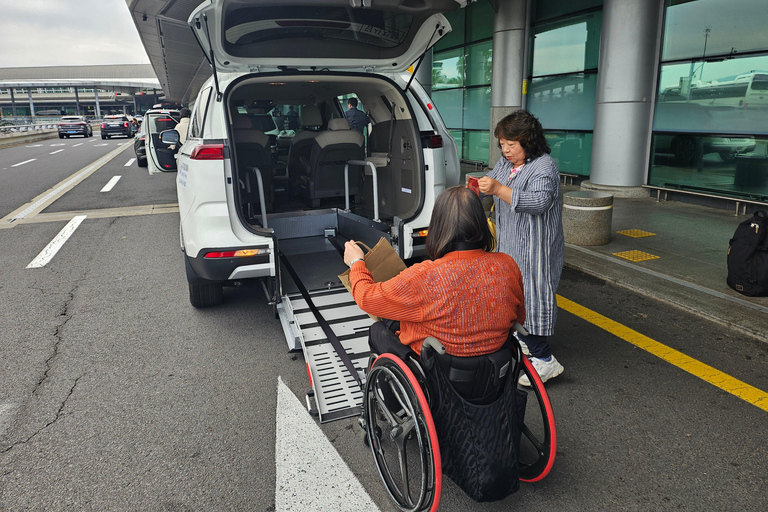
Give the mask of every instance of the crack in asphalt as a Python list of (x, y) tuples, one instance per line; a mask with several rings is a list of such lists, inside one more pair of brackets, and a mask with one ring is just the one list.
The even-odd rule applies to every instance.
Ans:
[(25, 439), (13, 443), (7, 447), (0, 450), (0, 453), (7, 453), (17, 446), (24, 444), (27, 444), (49, 427), (58, 421), (62, 417), (64, 409), (66, 406), (69, 399), (73, 394), (80, 379), (87, 374), (84, 374), (76, 377), (72, 385), (55, 414), (54, 418), (46, 423), (35, 432)]
[(32, 395), (37, 395), (39, 390), (48, 378), (49, 371), (51, 370), (53, 361), (58, 356), (60, 344), (63, 342), (63, 329), (68, 322), (72, 317), (69, 313), (69, 305), (74, 299), (75, 293), (79, 286), (78, 283), (73, 290), (69, 292), (68, 297), (64, 302), (59, 311), (58, 317), (62, 320), (60, 324), (56, 326), (53, 335), (55, 340), (53, 347), (52, 354), (46, 359), (43, 373), (36, 383), (32, 391)]

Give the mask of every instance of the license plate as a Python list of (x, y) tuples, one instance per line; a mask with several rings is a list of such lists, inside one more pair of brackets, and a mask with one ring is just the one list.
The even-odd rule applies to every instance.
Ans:
[(67, 131), (68, 134), (72, 134), (79, 133), (75, 130), (71, 130)]

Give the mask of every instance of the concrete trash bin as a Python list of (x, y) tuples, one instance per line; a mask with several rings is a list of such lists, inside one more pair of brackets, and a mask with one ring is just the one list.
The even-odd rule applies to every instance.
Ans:
[(613, 195), (608, 193), (595, 191), (582, 190), (563, 193), (563, 206), (562, 217), (565, 242), (577, 245), (588, 246), (604, 245), (610, 242), (611, 234)]

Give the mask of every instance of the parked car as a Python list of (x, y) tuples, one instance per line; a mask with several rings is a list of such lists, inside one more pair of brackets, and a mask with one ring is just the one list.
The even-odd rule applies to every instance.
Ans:
[(57, 126), (58, 130), (59, 139), (68, 138), (72, 135), (81, 135), (85, 137), (91, 137), (93, 133), (92, 127), (83, 116), (63, 116)]
[(123, 115), (109, 115), (102, 118), (101, 129), (101, 139), (107, 139), (119, 135), (128, 137), (132, 137), (134, 132), (131, 126), (131, 123), (127, 116)]
[[(174, 128), (180, 118), (180, 113), (176, 110), (151, 109), (145, 113), (134, 140), (134, 149), (136, 156), (138, 167), (148, 167), (149, 163), (147, 153), (147, 137), (151, 138), (153, 133), (156, 140), (155, 146), (162, 144), (159, 139), (160, 132)], [(158, 162), (153, 161), (153, 169), (164, 170)]]
[[(407, 3), (386, 2), (384, 7), (354, 8), (334, 0), (298, 10), (296, 0), (255, 0), (247, 3), (231, 0), (214, 0), (201, 3), (188, 20), (205, 55), (211, 55), (217, 72), (203, 84), (193, 104), (188, 137), (177, 155), (181, 246), (184, 256), (191, 304), (196, 307), (214, 306), (223, 300), (222, 287), (260, 278), (280, 304), (280, 252), (303, 251), (297, 244), (319, 239), (320, 254), (305, 261), (327, 266), (316, 273), (333, 278), (339, 271), (340, 256), (325, 253), (336, 250), (322, 238), (334, 231), (340, 240), (353, 237), (373, 245), (383, 236), (404, 259), (422, 257), (435, 198), (448, 186), (458, 185), (460, 172), (456, 145), (426, 92), (406, 69), (451, 29), (442, 11), (459, 9), (464, 1), (422, 0), (416, 9)], [(290, 105), (300, 112), (301, 125), (290, 143), (286, 162), (277, 158), (274, 120), (264, 118), (278, 105)], [(365, 135), (350, 129), (344, 114), (349, 96), (355, 95), (371, 121)], [(166, 147), (179, 140), (178, 133), (171, 129), (160, 136)], [(345, 186), (345, 162), (367, 160), (365, 165), (351, 164)]]

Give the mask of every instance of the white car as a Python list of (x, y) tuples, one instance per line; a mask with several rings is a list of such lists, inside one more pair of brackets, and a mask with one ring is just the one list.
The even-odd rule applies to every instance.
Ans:
[[(190, 15), (189, 24), (215, 70), (193, 102), (188, 136), (177, 154), (181, 247), (184, 253), (191, 303), (196, 307), (214, 306), (223, 300), (222, 287), (260, 279), (273, 304), (280, 304), (296, 283), (281, 281), (281, 255), (293, 261), (307, 290), (341, 287), (336, 276), (346, 268), (338, 251), (347, 239), (360, 240), (372, 246), (384, 237), (405, 260), (424, 255), (425, 236), (435, 199), (445, 188), (459, 183), (460, 170), (456, 146), (428, 95), (407, 70), (451, 28), (441, 12), (460, 8), (466, 0), (423, 0), (415, 3), (383, 2), (385, 9), (352, 7), (349, 0), (319, 1), (309, 7), (292, 0), (206, 0)], [(355, 96), (371, 122), (363, 134), (350, 129), (345, 114), (348, 98)], [(295, 134), (281, 125), (289, 110), (299, 111), (301, 124)], [(162, 134), (162, 142), (174, 145), (179, 135), (173, 129)]]

